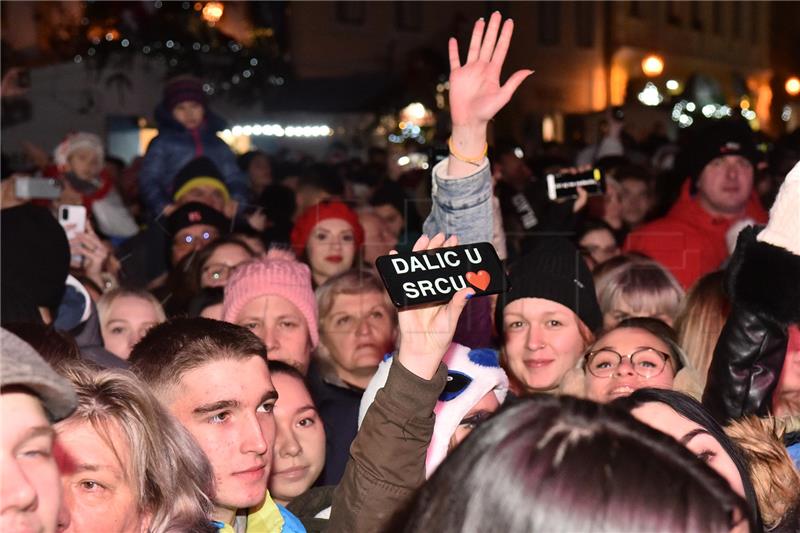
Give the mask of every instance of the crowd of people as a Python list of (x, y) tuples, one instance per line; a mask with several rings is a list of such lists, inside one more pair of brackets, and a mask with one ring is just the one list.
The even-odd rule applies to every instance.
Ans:
[[(382, 148), (372, 148), (364, 161), (333, 149), (325, 161), (254, 151), (238, 156), (216, 135), (225, 122), (211, 111), (200, 81), (187, 76), (169, 81), (156, 114), (160, 132), (141, 159), (128, 166), (108, 155), (98, 135), (72, 132), (35, 171), (62, 186), (57, 199), (30, 199), (17, 194), (22, 174), (2, 165), (2, 364), (1, 368), (2, 476), (1, 531), (206, 532), (551, 531), (788, 532), (800, 529), (800, 146), (782, 139), (764, 154), (747, 124), (729, 119), (695, 125), (677, 144), (656, 135), (636, 143), (613, 113), (598, 144), (579, 150), (550, 144), (529, 158), (512, 142), (488, 142), (488, 124), (534, 71), (521, 69), (499, 83), (514, 24), (496, 13), (475, 23), (465, 59), (455, 39), (449, 41), (450, 154), (426, 175), (398, 172)], [(489, 297), (463, 287), (448, 302), (396, 308), (376, 270), (376, 258), (399, 251), (422, 251), (490, 241), (507, 268), (508, 289)], [(606, 186), (597, 196), (579, 188), (573, 198), (549, 200), (545, 175), (580, 171), (585, 163), (604, 172)], [(83, 206), (87, 215), (82, 229), (60, 221), (64, 206)]]

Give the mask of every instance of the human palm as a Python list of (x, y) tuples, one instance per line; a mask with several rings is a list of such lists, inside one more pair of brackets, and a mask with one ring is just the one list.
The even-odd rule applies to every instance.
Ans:
[(450, 105), (453, 125), (481, 125), (487, 123), (510, 99), (523, 80), (534, 71), (528, 70), (518, 70), (501, 87), (500, 76), (513, 31), (513, 20), (507, 19), (500, 30), (501, 15), (496, 11), (491, 17), (484, 36), (485, 22), (481, 18), (475, 23), (465, 64), (460, 64), (457, 41), (452, 37), (449, 42), (449, 53), (451, 70), (450, 79)]
[[(413, 372), (428, 379), (433, 375), (451, 343), (459, 317), (469, 296), (474, 294), (474, 290), (469, 288), (458, 291), (448, 303), (444, 304), (418, 306), (402, 310), (397, 314), (400, 334), (398, 356), (404, 366)], [(458, 241), (455, 235), (446, 240), (443, 234), (439, 234), (430, 239), (423, 235), (414, 246), (413, 251), (431, 250), (441, 247), (457, 246)]]

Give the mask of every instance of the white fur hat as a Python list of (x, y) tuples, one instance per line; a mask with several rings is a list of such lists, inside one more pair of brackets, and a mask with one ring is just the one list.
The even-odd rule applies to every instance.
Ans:
[(97, 151), (101, 163), (104, 158), (104, 151), (102, 142), (99, 136), (91, 133), (83, 132), (70, 133), (57, 147), (54, 153), (54, 157), (56, 164), (60, 167), (64, 166), (73, 152), (82, 148), (87, 148)]
[[(426, 463), (426, 477), (430, 477), (447, 455), (451, 438), (467, 413), (488, 393), (493, 391), (500, 405), (504, 402), (508, 391), (508, 379), (504, 370), (500, 367), (498, 353), (490, 349), (472, 349), (453, 342), (442, 360), (448, 368), (447, 383), (434, 409), (436, 417), (433, 435), (428, 448)], [(389, 353), (380, 364), (376, 373), (370, 382), (362, 397), (358, 422), (360, 426), (377, 393), (384, 385), (394, 358)]]

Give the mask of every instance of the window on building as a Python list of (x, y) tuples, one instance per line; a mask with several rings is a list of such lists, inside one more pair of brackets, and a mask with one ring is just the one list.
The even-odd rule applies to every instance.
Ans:
[(629, 16), (633, 18), (641, 18), (642, 16), (641, 2), (636, 0), (631, 0), (629, 3)]
[(561, 4), (554, 2), (543, 2), (537, 3), (538, 23), (538, 33), (539, 43), (543, 45), (558, 45), (560, 41), (561, 11)]
[(413, 1), (394, 1), (395, 13), (395, 25), (398, 30), (405, 31), (418, 31), (422, 28), (423, 6), (421, 2)]
[(593, 48), (595, 40), (595, 26), (594, 22), (595, 14), (595, 4), (592, 2), (574, 2), (575, 16), (575, 32), (576, 46), (584, 48)]
[(673, 1), (666, 1), (666, 18), (668, 23), (672, 25), (678, 26), (682, 23), (678, 8), (677, 2)]
[(742, 4), (739, 2), (731, 2), (732, 16), (732, 35), (734, 39), (740, 38), (742, 34)]
[(722, 35), (722, 23), (723, 15), (722, 2), (712, 2), (712, 23), (713, 33), (716, 35)]
[(366, 2), (344, 1), (337, 1), (335, 4), (335, 14), (337, 22), (344, 24), (358, 26), (363, 25), (365, 21)]
[(692, 1), (690, 5), (691, 19), (691, 26), (693, 30), (698, 31), (703, 31), (703, 23), (700, 2), (696, 1)]

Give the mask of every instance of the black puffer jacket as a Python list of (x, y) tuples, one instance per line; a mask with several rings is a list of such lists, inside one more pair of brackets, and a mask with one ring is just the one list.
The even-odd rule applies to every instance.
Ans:
[(726, 273), (726, 284), (732, 303), (732, 310), (720, 335), (711, 364), (702, 402), (721, 424), (748, 414), (765, 416), (770, 408), (772, 395), (781, 372), (787, 347), (787, 326), (800, 322), (800, 257), (782, 248), (755, 240), (760, 228), (748, 227), (740, 233), (735, 251)]

